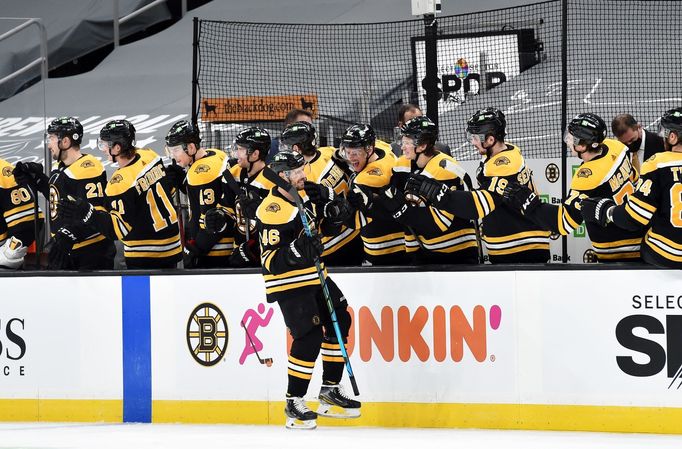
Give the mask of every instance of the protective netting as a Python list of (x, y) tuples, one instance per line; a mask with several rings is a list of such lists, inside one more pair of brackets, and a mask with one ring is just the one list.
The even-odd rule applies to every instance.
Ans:
[[(508, 123), (508, 140), (520, 146), (527, 158), (559, 158), (562, 150), (562, 105), (568, 118), (579, 112), (599, 112), (608, 124), (616, 113), (629, 112), (647, 126), (667, 108), (681, 103), (678, 57), (680, 45), (673, 28), (680, 22), (678, 1), (568, 0), (566, 17), (566, 77), (562, 78), (562, 2), (555, 1), (464, 15), (438, 17), (438, 56), (440, 140), (461, 160), (477, 158), (464, 136), (465, 121), (475, 110), (492, 105), (506, 112)], [(356, 122), (371, 123), (381, 140), (394, 141), (398, 110), (403, 103), (416, 103), (426, 112), (425, 92), (424, 21), (420, 20), (370, 24), (269, 24), (198, 20), (196, 81), (198, 94), (195, 106), (206, 145), (227, 148), (240, 127), (256, 123), (278, 135), (283, 126), (283, 118), (290, 108), (312, 108), (322, 143), (335, 145), (346, 126)]]

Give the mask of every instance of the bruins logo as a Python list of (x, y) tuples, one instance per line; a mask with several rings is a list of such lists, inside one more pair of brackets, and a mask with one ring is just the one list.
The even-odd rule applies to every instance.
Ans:
[(95, 165), (92, 161), (88, 160), (84, 161), (79, 165), (83, 168), (90, 168), (95, 167)]
[(123, 177), (120, 174), (116, 174), (111, 178), (109, 182), (112, 184), (115, 184), (123, 181)]
[(2, 170), (2, 175), (6, 177), (11, 177), (13, 173), (13, 169), (12, 168), (8, 166), (9, 167), (4, 167)]
[(204, 164), (199, 164), (194, 170), (194, 172), (198, 174), (201, 173), (205, 173), (210, 171), (210, 167), (209, 166)]
[(369, 175), (380, 176), (383, 174), (380, 168), (373, 168), (366, 173)]
[(503, 156), (494, 161), (495, 166), (509, 165), (510, 164), (510, 160), (505, 156)]
[(273, 202), (266, 207), (266, 212), (269, 212), (276, 213), (281, 210), (281, 208), (279, 204)]
[(654, 161), (656, 157), (656, 154), (653, 155), (649, 158), (645, 161), (647, 162), (650, 161)]
[(581, 168), (577, 173), (576, 177), (577, 176), (579, 178), (587, 178), (593, 174), (593, 172), (588, 168)]

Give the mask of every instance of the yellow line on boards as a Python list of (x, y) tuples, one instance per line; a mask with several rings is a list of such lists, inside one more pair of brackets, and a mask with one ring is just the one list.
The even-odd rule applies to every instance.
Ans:
[(123, 416), (123, 400), (74, 400), (52, 399), (0, 399), (0, 421), (22, 421), (75, 422), (122, 422)]

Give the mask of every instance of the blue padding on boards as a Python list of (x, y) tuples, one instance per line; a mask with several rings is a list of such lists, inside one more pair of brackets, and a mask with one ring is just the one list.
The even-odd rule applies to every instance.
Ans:
[(151, 422), (151, 338), (150, 315), (150, 281), (149, 276), (122, 276), (123, 356), (123, 422)]

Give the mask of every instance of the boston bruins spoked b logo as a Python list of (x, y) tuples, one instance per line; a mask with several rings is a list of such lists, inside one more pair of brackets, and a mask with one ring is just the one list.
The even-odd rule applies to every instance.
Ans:
[(229, 338), (229, 334), (224, 314), (218, 307), (210, 303), (203, 303), (196, 307), (191, 314), (188, 321), (186, 331), (186, 337), (189, 350), (195, 360), (202, 365), (207, 366), (212, 366), (218, 363), (224, 356)]

